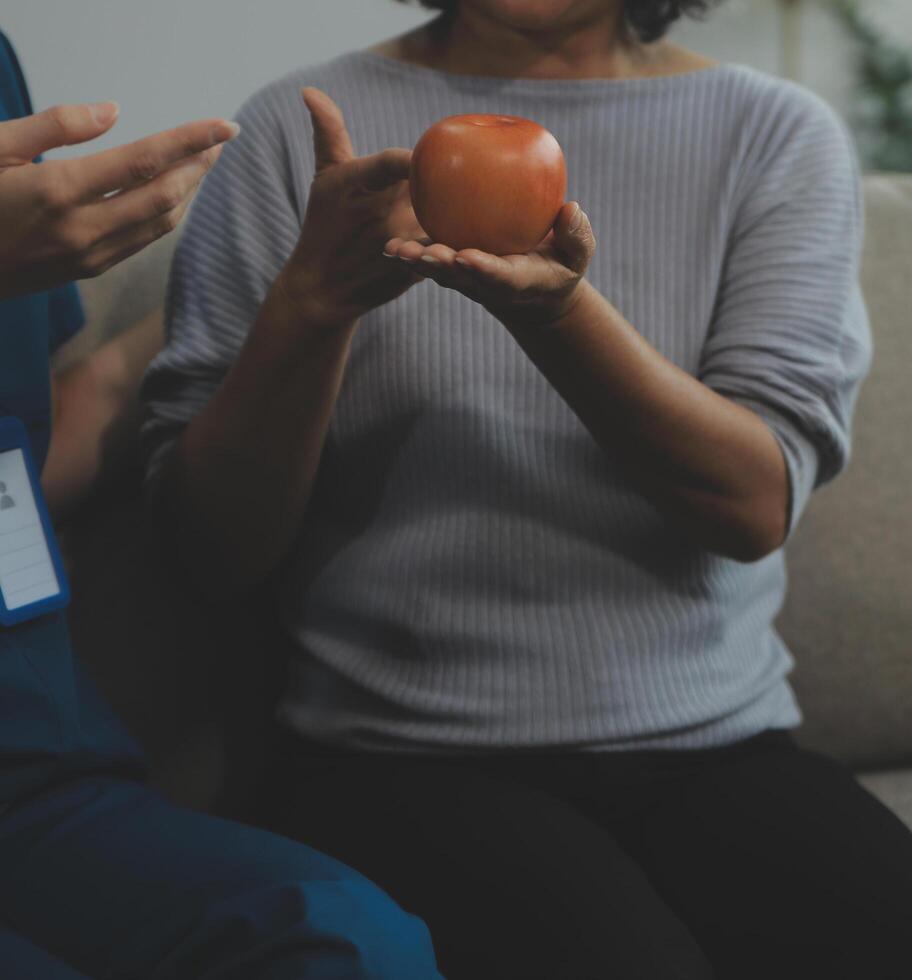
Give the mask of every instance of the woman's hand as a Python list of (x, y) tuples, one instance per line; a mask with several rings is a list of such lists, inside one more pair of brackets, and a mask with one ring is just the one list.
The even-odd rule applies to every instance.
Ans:
[(33, 116), (0, 123), (0, 299), (54, 287), (68, 281), (96, 276), (176, 228), (206, 172), (215, 164), (222, 144), (238, 133), (236, 124), (217, 119), (191, 123), (123, 147), (72, 160), (31, 163), (37, 156), (53, 148), (87, 142), (110, 130), (118, 116), (118, 107), (114, 102), (97, 105), (61, 106)]
[(394, 237), (385, 244), (384, 255), (398, 260), (418, 274), (432, 279), (443, 286), (455, 289), (481, 304), (504, 322), (537, 325), (553, 325), (571, 310), (579, 294), (579, 285), (596, 248), (596, 241), (588, 218), (576, 202), (564, 204), (546, 238), (532, 251), (524, 254), (497, 256), (475, 249), (464, 249), (458, 252), (442, 244), (430, 244)]
[(302, 320), (312, 327), (332, 328), (353, 322), (371, 309), (391, 301), (421, 279), (410, 267), (392, 266), (382, 258), (381, 246), (392, 235), (426, 240), (411, 206), (408, 179), (411, 150), (395, 148), (387, 149), (368, 157), (356, 157), (341, 111), (329, 96), (316, 88), (304, 88), (302, 95), (312, 118), (315, 159), (315, 171), (301, 234), (295, 251), (275, 284)]
[[(302, 93), (313, 120), (315, 170), (301, 230), (291, 255), (270, 288), (230, 370), (208, 402), (185, 429), (159, 478), (158, 491), (175, 529), (183, 559), (193, 579), (210, 594), (237, 595), (263, 583), (286, 556), (302, 526), (312, 494), (359, 318), (367, 311), (394, 298), (420, 280), (408, 266), (382, 259), (382, 244), (393, 235), (422, 236), (411, 207), (407, 181), (411, 153), (404, 149), (386, 149), (369, 157), (356, 157), (339, 107), (323, 92), (309, 87)], [(259, 519), (248, 520), (249, 502), (257, 501)]]

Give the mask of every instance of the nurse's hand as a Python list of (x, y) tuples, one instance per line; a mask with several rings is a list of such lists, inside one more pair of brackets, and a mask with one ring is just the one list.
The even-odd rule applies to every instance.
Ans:
[(499, 256), (471, 248), (458, 251), (441, 244), (427, 245), (417, 241), (394, 238), (385, 243), (384, 254), (441, 285), (458, 291), (478, 302), (504, 322), (546, 326), (558, 323), (572, 308), (580, 292), (579, 287), (597, 245), (589, 219), (576, 202), (564, 204), (546, 238), (532, 251), (522, 254)]
[(114, 102), (95, 105), (60, 106), (27, 118), (0, 123), (0, 299), (50, 288), (72, 280), (95, 277), (176, 228), (206, 172), (215, 164), (223, 143), (237, 135), (237, 125), (220, 119), (193, 122), (122, 147), (75, 159), (32, 164), (35, 157), (54, 148), (87, 142), (110, 130), (120, 111)]

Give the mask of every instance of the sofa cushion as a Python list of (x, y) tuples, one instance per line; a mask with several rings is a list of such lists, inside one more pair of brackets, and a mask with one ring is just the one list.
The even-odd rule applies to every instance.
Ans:
[(890, 766), (912, 762), (912, 451), (912, 178), (876, 177), (866, 179), (867, 234), (862, 281), (871, 316), (875, 350), (872, 371), (861, 393), (855, 417), (853, 457), (846, 474), (816, 493), (788, 549), (790, 580), (787, 600), (778, 624), (798, 663), (794, 680), (807, 719), (800, 740), (855, 765)]
[(859, 780), (866, 788), (906, 823), (912, 829), (912, 768), (893, 771), (866, 773), (859, 775)]
[(177, 234), (162, 239), (95, 279), (83, 281), (80, 285), (80, 293), (86, 316), (86, 327), (57, 352), (53, 365), (59, 369), (67, 366), (163, 306), (171, 261), (177, 242)]

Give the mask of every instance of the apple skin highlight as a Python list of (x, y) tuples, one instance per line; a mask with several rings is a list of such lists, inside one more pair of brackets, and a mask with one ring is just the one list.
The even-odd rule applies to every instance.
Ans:
[(543, 126), (522, 117), (493, 114), (472, 114), (446, 117), (430, 127), (415, 145), (410, 166), (410, 194), (418, 221), (432, 239), (456, 250), (475, 248), (498, 255), (529, 252), (547, 235), (564, 201), (566, 190), (566, 168), (563, 153), (555, 137)]

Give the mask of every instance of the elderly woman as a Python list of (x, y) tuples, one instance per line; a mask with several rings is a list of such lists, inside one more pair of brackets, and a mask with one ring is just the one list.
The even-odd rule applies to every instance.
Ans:
[[(146, 378), (151, 482), (179, 529), (187, 566), (216, 593), (235, 597), (265, 583), (277, 596), (294, 655), (278, 717), (287, 735), (271, 822), (359, 867), (430, 924), (445, 975), (454, 978), (895, 978), (912, 901), (912, 835), (839, 766), (796, 746), (789, 732), (801, 719), (787, 677), (793, 662), (772, 624), (786, 590), (782, 548), (814, 490), (846, 466), (852, 407), (871, 354), (857, 274), (862, 222), (856, 161), (847, 134), (828, 107), (802, 89), (742, 67), (715, 63), (662, 39), (674, 19), (710, 6), (695, 0), (435, 0), (441, 15), (408, 35), (288, 76), (257, 94), (240, 113), (244, 130), (202, 192), (175, 261), (168, 346)], [(572, 195), (547, 238), (528, 254), (501, 256), (429, 242), (409, 205), (407, 148), (444, 115), (486, 111), (532, 118), (554, 132), (566, 154)]]

